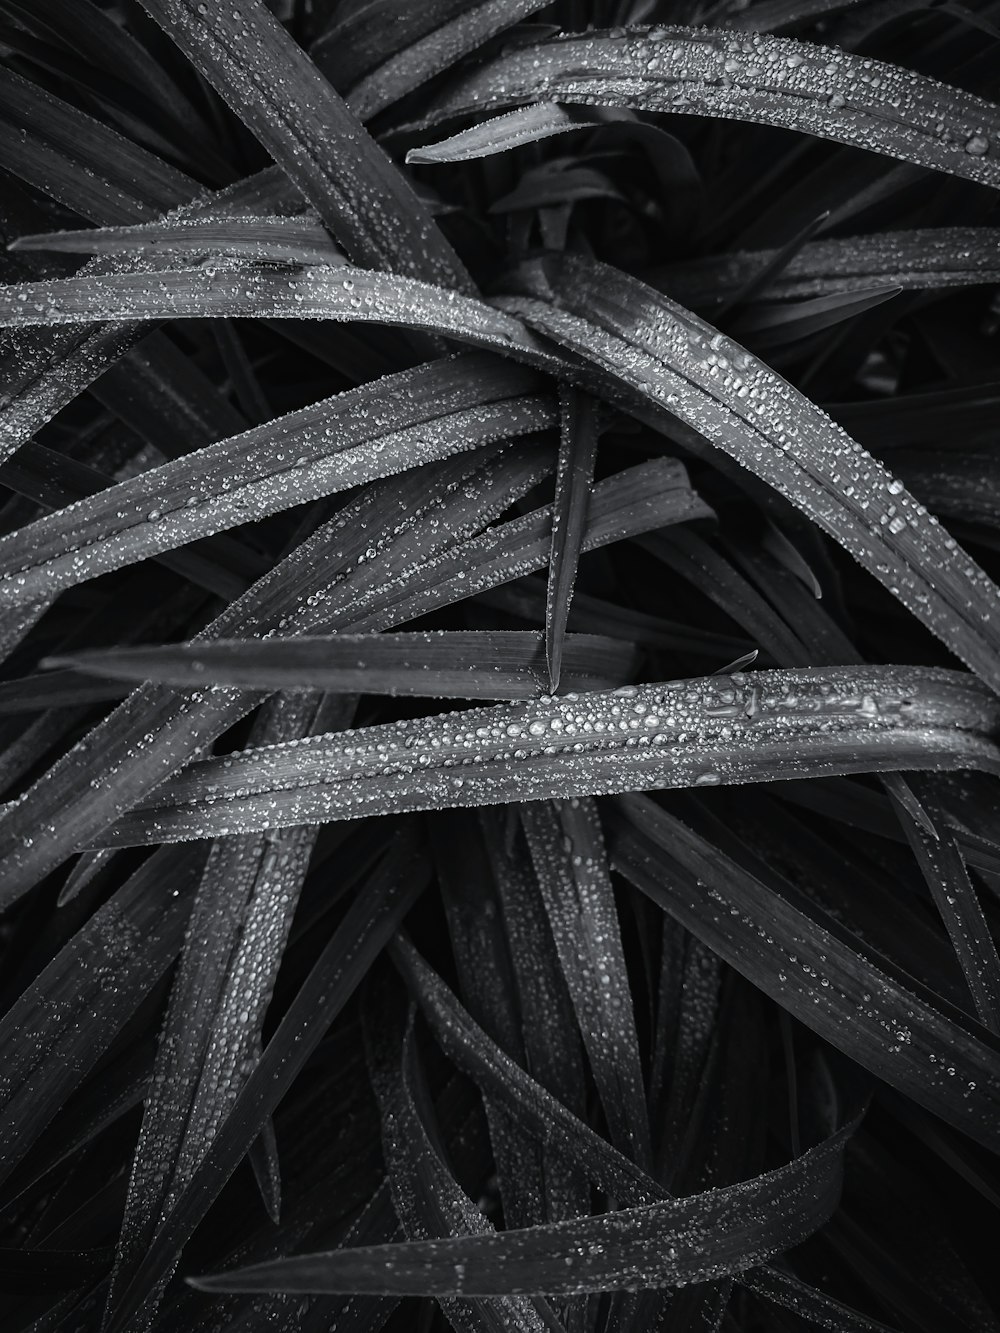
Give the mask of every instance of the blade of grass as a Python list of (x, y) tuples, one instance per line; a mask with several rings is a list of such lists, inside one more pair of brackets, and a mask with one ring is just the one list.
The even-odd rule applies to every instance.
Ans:
[(1000, 143), (1000, 110), (988, 101), (909, 70), (812, 43), (753, 34), (739, 35), (693, 28), (661, 26), (562, 35), (536, 45), (511, 50), (461, 78), (441, 96), (418, 126), (422, 129), (459, 116), (480, 115), (527, 103), (550, 102), (628, 107), (636, 110), (722, 117), (798, 131), (990, 185), (1000, 185), (997, 148)]
[(774, 273), (770, 267), (781, 251), (739, 251), (655, 269), (645, 279), (683, 305), (696, 307), (726, 298), (745, 286), (759, 270), (767, 274), (763, 283), (752, 292), (754, 299), (764, 297), (769, 301), (806, 299), (854, 291), (863, 285), (884, 284), (908, 290), (941, 289), (1000, 282), (1000, 229), (987, 227), (952, 227), (896, 231), (807, 242)]
[(42, 589), (54, 592), (122, 566), (318, 498), (465, 450), (546, 428), (555, 421), (553, 407), (533, 373), (484, 355), (432, 362), (320, 402), (123, 481), (90, 500), (68, 506), (0, 540), (0, 605), (36, 600)]
[(553, 506), (552, 535), (547, 587), (545, 643), (550, 692), (554, 694), (559, 689), (565, 635), (586, 525), (587, 508), (593, 480), (599, 433), (597, 402), (571, 388), (560, 388), (560, 441)]
[(293, 747), (273, 746), (218, 760), (199, 760), (113, 824), (97, 845), (130, 845), (216, 836), (374, 814), (669, 788), (780, 780), (793, 776), (952, 768), (1000, 772), (1000, 750), (996, 738), (1000, 717), (994, 696), (970, 674), (893, 666), (757, 672), (748, 676), (714, 677), (467, 711), (355, 730), (348, 744), (338, 737), (318, 737)]
[(521, 818), (527, 834), (540, 891), (596, 1083), (613, 1144), (645, 1170), (650, 1170), (652, 1155), (643, 1077), (631, 994), (616, 906), (596, 807), (591, 800), (574, 800), (522, 805)]
[(232, 0), (224, 7), (201, 8), (195, 0), (142, 0), (143, 8), (161, 26), (302, 191), (349, 255), (357, 262), (469, 291), (470, 279), (419, 197), (300, 47), (259, 0)]
[[(535, 697), (544, 690), (545, 668), (542, 635), (529, 631), (434, 631), (410, 633), (300, 637), (289, 640), (218, 640), (202, 645), (168, 645), (130, 650), (101, 650), (73, 657), (48, 659), (42, 665), (69, 666), (73, 671), (56, 671), (52, 689), (47, 691), (45, 674), (0, 684), (0, 712), (34, 703), (40, 698), (51, 704), (61, 688), (93, 690), (97, 699), (109, 697), (107, 686), (81, 682), (74, 672), (132, 682), (155, 680), (178, 687), (200, 688), (209, 683), (261, 690), (319, 688), (330, 691), (440, 698), (514, 699)], [(634, 675), (636, 652), (627, 642), (590, 635), (570, 635), (566, 640), (565, 675), (568, 688), (578, 690), (625, 683)]]
[[(612, 864), (776, 1002), (855, 1061), (994, 1152), (1000, 1146), (992, 1104), (1000, 1094), (994, 1037), (908, 978), (901, 977), (887, 960), (871, 953), (849, 931), (790, 889), (780, 896), (648, 799), (630, 795), (620, 801), (630, 828), (613, 846)], [(826, 998), (822, 1005), (813, 1001), (820, 989)]]
[(356, 897), (304, 981), (241, 1090), (196, 1171), (170, 1209), (107, 1318), (107, 1333), (121, 1333), (139, 1313), (175, 1264), (180, 1251), (254, 1141), (268, 1116), (272, 1113), (422, 891), (429, 875), (426, 862), (413, 849), (412, 830), (404, 826), (395, 832), (364, 892)]
[(87, 230), (48, 232), (19, 236), (8, 248), (14, 251), (38, 251), (100, 255), (124, 255), (131, 258), (165, 254), (180, 256), (199, 255), (261, 263), (334, 265), (345, 260), (316, 216), (244, 215), (225, 218), (169, 218), (139, 226), (101, 227)]
[[(318, 829), (306, 826), (292, 834), (269, 832), (243, 839), (224, 839), (213, 844), (197, 891), (160, 1038), (150, 1092), (146, 1099), (109, 1295), (111, 1305), (149, 1245), (159, 1222), (194, 1174), (258, 1058), (263, 1023)], [(325, 706), (321, 695), (277, 695), (261, 711), (250, 738), (261, 745), (293, 740), (350, 720), (353, 700)], [(271, 1189), (261, 1183), (268, 1203)]]
[(537, 327), (612, 375), (647, 404), (668, 412), (786, 497), (866, 568), (958, 656), (998, 689), (997, 657), (1000, 598), (997, 587), (897, 480), (793, 387), (722, 334), (642, 284), (602, 265), (561, 256), (530, 268), (528, 282), (547, 294), (547, 300), (512, 298), (506, 303)]

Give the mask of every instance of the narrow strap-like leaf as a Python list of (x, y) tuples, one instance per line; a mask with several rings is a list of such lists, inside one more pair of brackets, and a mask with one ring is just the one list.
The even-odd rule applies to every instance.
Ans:
[(883, 666), (762, 672), (743, 677), (720, 676), (476, 710), (355, 730), (349, 738), (318, 737), (298, 745), (246, 750), (231, 759), (198, 761), (120, 818), (98, 845), (129, 845), (235, 834), (271, 827), (395, 812), (725, 783), (776, 781), (791, 776), (954, 768), (1000, 773), (1000, 712), (994, 696), (971, 675), (940, 670)]
[[(188, 911), (205, 860), (204, 849), (193, 847), (186, 849), (164, 849), (147, 860), (63, 948), (21, 996), (0, 1022), (0, 1145), (2, 1149), (1, 1177), (7, 1176), (172, 963), (182, 944)], [(116, 980), (112, 987), (103, 980), (111, 974)]]
[(572, 388), (563, 388), (560, 392), (561, 429), (552, 524), (552, 537), (546, 606), (546, 654), (551, 692), (555, 693), (559, 687), (565, 634), (586, 524), (586, 512), (593, 478), (598, 439), (598, 406), (594, 400)]
[(395, 834), (377, 871), (355, 901), (309, 973), (237, 1097), (201, 1163), (163, 1221), (127, 1285), (122, 1287), (116, 1307), (109, 1312), (108, 1333), (121, 1333), (172, 1269), (180, 1250), (245, 1155), (267, 1117), (273, 1111), (423, 889), (427, 878), (427, 864), (413, 853), (412, 842), (405, 829)]
[(784, 495), (861, 563), (958, 656), (996, 688), (1000, 688), (1000, 594), (996, 586), (889, 472), (793, 387), (723, 334), (652, 290), (610, 268), (562, 256), (529, 270), (548, 301), (513, 298), (508, 304), (537, 327), (608, 372), (649, 405), (671, 414)]
[(769, 269), (780, 251), (740, 251), (653, 270), (646, 279), (683, 305), (697, 308), (727, 298), (751, 281), (756, 273), (766, 270), (768, 277), (754, 293), (755, 299), (788, 301), (852, 291), (874, 283), (909, 289), (938, 289), (1000, 282), (1000, 229), (987, 227), (950, 227), (887, 232), (807, 242), (775, 274)]
[[(191, 1178), (256, 1060), (264, 1017), (317, 830), (304, 825), (292, 838), (287, 832), (221, 840), (213, 845), (195, 898), (186, 939), (160, 1039), (151, 1092), (145, 1103), (142, 1127), (134, 1161), (110, 1301), (146, 1249), (164, 1212)], [(344, 721), (353, 709), (340, 701), (338, 717), (314, 695), (278, 696), (264, 707), (251, 737), (264, 744), (298, 739), (316, 728)]]
[(1000, 110), (985, 100), (912, 71), (826, 47), (784, 38), (664, 26), (559, 36), (537, 45), (515, 49), (465, 76), (443, 94), (420, 125), (432, 125), (462, 115), (489, 113), (525, 103), (544, 101), (630, 107), (637, 110), (722, 117), (796, 130), (995, 186), (1000, 185)]
[(471, 160), (489, 156), (560, 134), (593, 127), (593, 123), (576, 109), (568, 110), (554, 103), (544, 104), (540, 103), (526, 106), (472, 126), (444, 140), (408, 150), (406, 157), (407, 164), (428, 164)]
[(839, 1198), (843, 1146), (851, 1130), (844, 1130), (788, 1166), (751, 1181), (680, 1200), (576, 1220), (447, 1241), (412, 1241), (396, 1245), (301, 1256), (197, 1281), (204, 1290), (362, 1291), (449, 1296), (581, 1293), (659, 1287), (706, 1281), (749, 1268), (812, 1234), (830, 1216)]
[(0, 139), (0, 164), (84, 217), (102, 224), (124, 224), (149, 221), (161, 213), (193, 198), (198, 192), (197, 183), (69, 103), (55, 97), (5, 67), (0, 72), (0, 124), (5, 127)]
[(289, 264), (335, 264), (343, 259), (323, 225), (312, 215), (288, 217), (278, 215), (260, 216), (245, 215), (232, 217), (182, 220), (173, 218), (138, 226), (41, 233), (20, 236), (9, 248), (16, 251), (41, 251), (92, 254), (122, 254), (130, 256), (167, 253), (179, 256), (201, 254), (257, 262)]
[(308, 57), (259, 0), (229, 0), (225, 6), (202, 6), (193, 0), (142, 0), (144, 8), (165, 30), (252, 131), (315, 207), (334, 235), (356, 261), (469, 291), (470, 280), (424, 204)]
[(955, 838), (949, 828), (931, 782), (916, 775), (912, 780), (916, 795), (930, 821), (930, 828), (923, 827), (918, 819), (902, 818), (904, 830), (948, 933), (970, 990), (980, 1021), (995, 1034), (1000, 1034), (1000, 960), (984, 914)]
[[(345, 100), (360, 119), (368, 120), (413, 90), (458, 62), (462, 57), (494, 36), (544, 7), (544, 0), (466, 0), (455, 13), (400, 49), (350, 88)], [(328, 43), (337, 41), (336, 28), (326, 41), (319, 44), (320, 53)]]
[[(340, 635), (286, 639), (217, 640), (203, 644), (100, 651), (51, 661), (100, 677), (136, 682), (155, 680), (179, 687), (198, 688), (207, 683), (261, 690), (319, 688), (330, 691), (445, 698), (513, 699), (534, 697), (544, 691), (546, 674), (542, 634), (530, 631), (430, 631), (398, 634)], [(626, 641), (590, 635), (569, 635), (566, 642), (565, 679), (568, 689), (583, 690), (627, 682), (636, 664), (636, 651)], [(82, 685), (83, 699), (89, 686), (97, 698), (114, 697), (114, 688), (80, 680), (70, 671), (55, 671), (51, 692), (45, 690), (46, 674), (0, 684), (0, 712), (58, 700), (58, 689)]]
[[(895, 972), (886, 959), (870, 955), (856, 938), (792, 892), (781, 897), (647, 798), (631, 796), (621, 801), (631, 830), (613, 845), (612, 860), (616, 868), (776, 1001), (857, 1062), (993, 1151), (1000, 1147), (995, 1106), (1000, 1098), (1000, 1069), (994, 1037)], [(813, 1002), (820, 990), (825, 1002)]]
[(523, 805), (521, 813), (536, 870), (538, 883), (613, 1143), (646, 1170), (651, 1168), (652, 1156), (643, 1077), (631, 995), (618, 918), (597, 811), (592, 800), (572, 800)]
[(433, 362), (328, 399), (132, 477), (91, 498), (59, 510), (0, 540), (0, 605), (36, 600), (44, 588), (54, 592), (86, 579), (305, 502), (500, 439), (533, 433), (554, 423), (554, 406), (533, 372), (481, 355)]
[[(412, 1007), (400, 1045), (398, 1029), (381, 1007), (376, 1013), (366, 1012), (366, 1038), (375, 1089), (380, 1103), (384, 1153), (396, 1210), (408, 1239), (496, 1235), (491, 1224), (459, 1186), (439, 1154), (432, 1135), (421, 1113), (421, 1104), (430, 1098), (415, 1096), (414, 1081), (421, 1076), (413, 1034)], [(546, 1326), (530, 1301), (514, 1298), (493, 1302), (442, 1300), (442, 1306), (457, 1333), (490, 1333), (500, 1322), (515, 1333), (542, 1333)]]

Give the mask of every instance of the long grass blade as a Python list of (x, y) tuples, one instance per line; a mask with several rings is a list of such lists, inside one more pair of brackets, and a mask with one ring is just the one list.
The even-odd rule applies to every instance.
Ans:
[(354, 261), (469, 291), (470, 280), (424, 204), (312, 62), (259, 0), (233, 0), (224, 7), (201, 8), (195, 0), (143, 0), (143, 7), (157, 21), (256, 136), (311, 203)]
[[(496, 700), (537, 697), (547, 686), (542, 634), (529, 631), (430, 631), (392, 634), (305, 636), (287, 640), (218, 640), (201, 644), (104, 651), (50, 661), (97, 676), (124, 682), (155, 680), (181, 688), (202, 688), (207, 684), (254, 689), (323, 689), (331, 692)], [(583, 690), (627, 683), (636, 666), (636, 651), (624, 641), (590, 635), (570, 635), (566, 640), (565, 681), (568, 690)], [(0, 683), (0, 711), (37, 701), (39, 686), (48, 703), (57, 691), (45, 692), (44, 674), (24, 681)], [(114, 688), (91, 684), (96, 698), (114, 697)], [(59, 671), (60, 687), (80, 683), (72, 673)], [(82, 684), (83, 699), (89, 685)]]
[[(772, 998), (863, 1066), (994, 1152), (999, 1145), (993, 1104), (999, 1093), (994, 1037), (895, 970), (885, 958), (871, 955), (857, 938), (789, 890), (781, 897), (647, 798), (622, 798), (631, 831), (613, 845), (613, 865)], [(817, 990), (830, 993), (826, 1005), (812, 1002)]]
[(668, 788), (706, 786), (863, 772), (968, 769), (1000, 773), (999, 714), (993, 695), (972, 676), (940, 670), (889, 667), (761, 672), (737, 677), (713, 677), (483, 709), (355, 730), (348, 743), (339, 737), (319, 737), (298, 745), (245, 750), (237, 758), (198, 761), (112, 825), (98, 845), (129, 845), (230, 834), (373, 814)]
[(552, 536), (546, 605), (546, 653), (551, 693), (559, 689), (565, 635), (586, 524), (586, 513), (593, 479), (599, 432), (597, 403), (574, 389), (563, 389), (560, 395), (560, 442), (553, 507)]
[(555, 423), (554, 406), (532, 372), (483, 356), (434, 362), (329, 399), (133, 477), (87, 501), (69, 506), (0, 541), (0, 604), (18, 605), (93, 577), (244, 523), (483, 444), (541, 430)]
[(803, 132), (993, 186), (1000, 184), (1000, 113), (993, 103), (909, 70), (812, 43), (755, 34), (740, 35), (681, 27), (660, 26), (560, 36), (539, 44), (512, 50), (460, 79), (441, 96), (421, 124), (423, 128), (460, 116), (479, 115), (533, 102), (615, 106), (652, 112), (723, 117)]
[(711, 326), (621, 272), (580, 260), (559, 258), (531, 268), (528, 281), (548, 299), (511, 298), (507, 304), (541, 330), (613, 375), (650, 406), (666, 411), (769, 484), (841, 545), (985, 680), (998, 688), (996, 626), (1000, 612), (1000, 594), (994, 583), (887, 470), (787, 382)]

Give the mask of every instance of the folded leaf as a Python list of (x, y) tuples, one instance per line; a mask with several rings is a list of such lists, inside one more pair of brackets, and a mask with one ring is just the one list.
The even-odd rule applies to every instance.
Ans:
[(557, 135), (593, 126), (593, 122), (577, 111), (566, 109), (556, 104), (532, 104), (473, 126), (445, 140), (409, 150), (406, 156), (407, 164), (426, 164), (463, 161), (489, 156)]

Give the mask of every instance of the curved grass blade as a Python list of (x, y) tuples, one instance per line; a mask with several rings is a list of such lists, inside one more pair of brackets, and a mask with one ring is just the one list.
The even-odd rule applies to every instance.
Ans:
[(555, 801), (523, 805), (521, 812), (541, 894), (608, 1125), (611, 1142), (647, 1172), (651, 1167), (652, 1152), (638, 1039), (618, 917), (596, 806), (589, 800)]
[(586, 524), (586, 517), (599, 438), (598, 405), (595, 400), (572, 388), (561, 387), (560, 392), (560, 441), (556, 479), (546, 603), (545, 643), (550, 692), (554, 694), (559, 688), (565, 635)]
[(827, 1221), (839, 1200), (843, 1147), (850, 1130), (845, 1130), (787, 1167), (729, 1189), (718, 1189), (680, 1201), (485, 1236), (437, 1241), (408, 1241), (400, 1244), (293, 1257), (195, 1281), (201, 1290), (351, 1291), (378, 1294), (460, 1296), (570, 1295), (617, 1290), (632, 1291), (706, 1281), (740, 1272), (804, 1240)]
[[(522, 834), (519, 838), (514, 812), (502, 807), (498, 810), (481, 810), (476, 812), (502, 913), (503, 928), (508, 944), (524, 1059), (523, 1066), (562, 1105), (578, 1117), (585, 1114), (586, 1075), (570, 999), (543, 906), (538, 897), (528, 849)], [(550, 1152), (544, 1143), (535, 1142), (540, 1172), (541, 1216), (520, 1220), (505, 1213), (505, 1225), (521, 1225), (538, 1220), (554, 1221), (586, 1214), (590, 1208), (590, 1184), (574, 1165)], [(525, 1136), (502, 1102), (493, 1102), (494, 1114), (506, 1114), (507, 1123), (518, 1132), (518, 1143), (525, 1143)], [(544, 1013), (548, 1020), (537, 1024), (533, 1016)]]
[(626, 107), (641, 111), (721, 117), (799, 131), (996, 187), (1000, 184), (1000, 109), (981, 98), (905, 69), (811, 43), (754, 34), (740, 35), (694, 28), (660, 26), (559, 36), (537, 45), (512, 50), (460, 79), (441, 96), (418, 126), (422, 129), (459, 116), (478, 115), (533, 102)]
[[(549, 472), (552, 461), (535, 450), (486, 448), (487, 460), (459, 457), (428, 468), (419, 488), (392, 480), (375, 485), (334, 516), (202, 632), (205, 639), (242, 635), (285, 636), (316, 630), (387, 628), (395, 622), (391, 595), (419, 580), (442, 552), (480, 530)], [(0, 896), (10, 903), (128, 807), (262, 701), (259, 694), (238, 690), (198, 692), (180, 696), (164, 687), (143, 686), (68, 752), (0, 819), (4, 873)], [(472, 594), (464, 587), (441, 604)]]
[(878, 462), (794, 388), (735, 343), (693, 315), (616, 270), (578, 259), (558, 258), (531, 266), (525, 279), (549, 299), (514, 297), (504, 301), (533, 325), (613, 376), (644, 403), (665, 411), (708, 440), (791, 501), (870, 572), (961, 659), (995, 688), (1000, 688), (1000, 591), (925, 509)]
[(0, 1108), (0, 1180), (6, 1178), (100, 1057), (149, 992), (167, 971), (181, 947), (189, 907), (205, 860), (204, 849), (196, 846), (183, 849), (163, 849), (152, 857), (86, 922), (12, 1006), (0, 1023)]
[[(595, 1184), (607, 1195), (630, 1207), (659, 1203), (671, 1197), (664, 1188), (596, 1134), (558, 1099), (549, 1095), (528, 1073), (509, 1060), (462, 1008), (451, 991), (402, 935), (390, 945), (391, 953), (434, 1034), (449, 1058), (488, 1095), (507, 1106), (512, 1117), (556, 1155), (587, 1172)], [(766, 1290), (771, 1299), (791, 1309), (805, 1309), (822, 1324), (843, 1333), (885, 1333), (884, 1327), (850, 1312), (820, 1292), (769, 1266), (742, 1271), (739, 1280), (752, 1289)], [(709, 992), (698, 986), (699, 993), (692, 997), (692, 1009), (715, 1006)], [(696, 939), (694, 948), (712, 956)]]
[(790, 777), (924, 769), (974, 769), (1000, 774), (1000, 707), (988, 690), (968, 674), (897, 666), (762, 671), (748, 676), (713, 677), (454, 713), (355, 730), (348, 744), (338, 737), (319, 737), (292, 747), (275, 746), (219, 760), (198, 761), (118, 820), (97, 845), (129, 845), (240, 833), (266, 828), (374, 814), (668, 788), (782, 780)]
[[(217, 640), (200, 645), (163, 646), (133, 650), (103, 650), (68, 658), (50, 658), (53, 665), (71, 666), (73, 670), (53, 673), (72, 688), (75, 681), (96, 692), (97, 699), (109, 697), (107, 687), (78, 681), (77, 671), (121, 681), (139, 682), (153, 680), (181, 688), (202, 688), (207, 684), (254, 689), (307, 689), (423, 697), (503, 700), (535, 697), (545, 692), (546, 671), (542, 635), (531, 631), (430, 631), (390, 634), (307, 636), (286, 640)], [(590, 635), (570, 635), (566, 640), (565, 679), (568, 688), (578, 690), (626, 683), (634, 673), (636, 652), (628, 642)], [(0, 712), (27, 706), (41, 688), (44, 699), (47, 676), (41, 675), (18, 682), (0, 682)]]
[[(461, 997), (469, 1012), (510, 1057), (526, 1067), (524, 1005), (517, 986), (512, 940), (499, 894), (493, 847), (487, 848), (485, 828), (473, 813), (450, 812), (439, 815), (431, 823), (431, 845)], [(487, 1097), (483, 1100), (506, 1226), (530, 1225), (545, 1219), (545, 1167), (540, 1149), (516, 1129), (505, 1112)]]
[[(105, 473), (32, 441), (20, 449), (15, 457), (0, 465), (0, 482), (53, 511), (16, 532), (46, 532), (46, 525), (60, 526), (62, 514), (78, 515), (88, 510), (122, 513), (108, 505), (109, 497), (118, 493), (118, 485)], [(240, 540), (218, 533), (194, 542), (188, 549), (150, 551), (150, 557), (196, 585), (231, 601), (265, 571), (262, 559)], [(9, 615), (50, 599), (46, 597), (21, 599), (16, 595), (9, 600), (6, 609)], [(150, 494), (158, 494), (154, 486)]]
[[(346, 95), (347, 104), (361, 120), (367, 121), (407, 94), (454, 65), (464, 56), (490, 39), (545, 6), (545, 0), (467, 0), (462, 5), (445, 7), (441, 22), (434, 22), (434, 11), (424, 15), (421, 25), (425, 31), (364, 76)], [(335, 29), (329, 40), (337, 41)]]
[(471, 281), (425, 205), (308, 57), (259, 0), (231, 0), (224, 6), (201, 7), (195, 0), (142, 0), (143, 6), (259, 140), (317, 210), (323, 221), (354, 261), (466, 291), (471, 290)]
[(38, 251), (136, 257), (161, 255), (182, 256), (198, 255), (260, 263), (337, 265), (346, 261), (316, 216), (241, 215), (224, 218), (169, 218), (139, 226), (105, 227), (86, 230), (49, 232), (21, 235), (8, 248), (15, 251)]
[(554, 423), (554, 408), (533, 372), (482, 355), (438, 361), (373, 382), (272, 421), (124, 481), (91, 500), (69, 506), (0, 540), (0, 604), (18, 605), (142, 559), (303, 503), (468, 449), (542, 429)]
[(975, 889), (969, 878), (957, 841), (948, 827), (946, 814), (936, 796), (933, 784), (917, 775), (909, 780), (924, 819), (908, 818), (897, 793), (889, 792), (901, 816), (901, 823), (947, 931), (969, 987), (980, 1021), (995, 1034), (1000, 1034), (1000, 959)]
[(837, 1333), (898, 1333), (887, 1325), (862, 1315), (780, 1269), (772, 1266), (758, 1268), (741, 1274), (741, 1283), (758, 1296), (790, 1310), (804, 1320)]
[[(157, 1225), (192, 1177), (258, 1058), (264, 1019), (318, 829), (307, 827), (219, 841), (212, 846), (192, 907), (188, 931), (168, 1005), (135, 1155), (109, 1299), (113, 1306), (117, 1292), (151, 1242)], [(338, 701), (332, 709), (317, 695), (276, 696), (260, 711), (250, 741), (265, 745), (290, 741), (350, 720), (354, 701)], [(264, 1201), (274, 1192), (268, 1180)]]
[(62, 101), (7, 68), (0, 69), (0, 165), (89, 220), (109, 225), (143, 222), (193, 198), (200, 190), (195, 181), (67, 102)]
[(131, 322), (137, 320), (232, 317), (367, 322), (442, 333), (481, 346), (533, 357), (544, 369), (560, 366), (516, 319), (470, 297), (409, 278), (346, 266), (277, 267), (239, 264), (210, 270), (203, 268), (173, 268), (158, 274), (154, 284), (146, 273), (104, 274), (0, 287), (0, 327), (17, 328), (93, 322)]
[(733, 332), (760, 350), (794, 345), (828, 328), (834, 327), (890, 300), (902, 290), (897, 285), (880, 285), (813, 298), (790, 304), (761, 304), (741, 313), (733, 322)]
[[(418, 989), (419, 1002), (451, 1054), (467, 1039), (460, 1029), (468, 1027), (476, 1050), (501, 1076), (492, 1082), (514, 1109), (527, 1110), (526, 1124), (564, 1151), (578, 1153), (580, 1164), (593, 1172), (607, 1192), (624, 1196), (631, 1206), (614, 1214), (500, 1234), (472, 1244), (447, 1242), (422, 1249), (378, 1247), (383, 1260), (421, 1253), (426, 1290), (450, 1295), (533, 1290), (566, 1293), (672, 1284), (695, 1271), (710, 1276), (751, 1266), (753, 1246), (784, 1248), (774, 1235), (784, 1227), (815, 1226), (804, 1217), (833, 1207), (839, 1188), (840, 1159), (844, 1144), (857, 1124), (856, 1119), (801, 1157), (772, 1173), (701, 1195), (672, 1201), (647, 1177), (540, 1089), (528, 1075), (514, 1067), (468, 1018), (416, 952), (404, 942), (395, 943), (394, 955)], [(295, 1282), (296, 1265), (325, 1267), (328, 1255), (286, 1259), (248, 1271), (197, 1280), (199, 1286), (224, 1289), (227, 1281)], [(390, 1263), (381, 1267), (381, 1281), (414, 1283), (414, 1275)], [(700, 1216), (703, 1224), (698, 1233), (702, 1243), (683, 1254), (684, 1228)], [(518, 1267), (533, 1262), (526, 1250), (529, 1236), (539, 1244), (534, 1253), (540, 1267), (529, 1270)], [(369, 1277), (360, 1265), (348, 1275), (336, 1274), (349, 1284)], [(743, 1248), (739, 1258), (725, 1250), (732, 1241)], [(330, 1280), (328, 1267), (318, 1279), (306, 1275), (303, 1282)], [(472, 1067), (482, 1072), (482, 1060), (474, 1057)], [(490, 1267), (488, 1279), (477, 1255)], [(354, 1251), (359, 1260), (373, 1252)], [(725, 1234), (733, 1226), (740, 1236)]]
[[(754, 293), (754, 300), (783, 301), (829, 296), (874, 284), (909, 290), (936, 290), (1000, 282), (1000, 227), (951, 227), (889, 232), (808, 242)], [(738, 251), (722, 256), (694, 260), (649, 271), (645, 279), (683, 305), (699, 308), (730, 297), (776, 256), (778, 251)]]
[(107, 1333), (121, 1333), (139, 1313), (175, 1264), (177, 1256), (253, 1143), (264, 1124), (283, 1097), (425, 887), (428, 877), (428, 864), (413, 848), (412, 830), (405, 827), (396, 832), (364, 890), (353, 902), (303, 983), (249, 1076), (194, 1174), (166, 1216), (127, 1284), (123, 1284), (115, 1307), (107, 1312)]
[[(492, 1225), (457, 1184), (435, 1145), (436, 1122), (425, 1123), (431, 1116), (430, 1100), (423, 1082), (414, 1039), (412, 1006), (402, 1034), (384, 1006), (366, 1014), (365, 1032), (373, 1083), (381, 1109), (383, 1151), (396, 1212), (409, 1239), (495, 1235)], [(457, 1333), (489, 1333), (498, 1326), (520, 1333), (541, 1333), (553, 1323), (544, 1322), (531, 1302), (515, 1298), (488, 1302), (443, 1300), (441, 1306)]]
[[(994, 1152), (1000, 1149), (996, 1112), (1000, 1091), (997, 1039), (895, 969), (885, 958), (870, 953), (855, 936), (790, 888), (779, 895), (649, 799), (630, 795), (619, 802), (630, 827), (612, 845), (612, 863), (620, 872), (784, 1008), (862, 1066)], [(821, 989), (824, 1003), (813, 1002)]]

